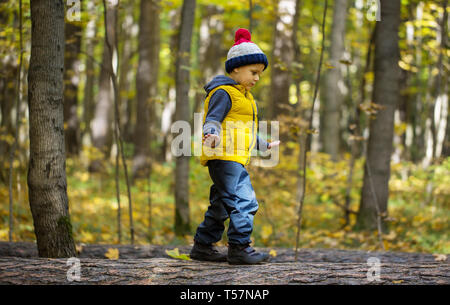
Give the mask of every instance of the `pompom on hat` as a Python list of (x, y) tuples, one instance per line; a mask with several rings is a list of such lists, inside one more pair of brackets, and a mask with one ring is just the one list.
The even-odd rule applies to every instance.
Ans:
[(241, 28), (236, 31), (235, 36), (235, 43), (230, 49), (227, 55), (227, 59), (225, 63), (225, 68), (227, 73), (231, 73), (233, 69), (242, 66), (259, 63), (264, 64), (264, 71), (268, 65), (268, 60), (266, 56), (262, 51), (256, 44), (251, 41), (251, 36), (250, 32), (246, 29)]

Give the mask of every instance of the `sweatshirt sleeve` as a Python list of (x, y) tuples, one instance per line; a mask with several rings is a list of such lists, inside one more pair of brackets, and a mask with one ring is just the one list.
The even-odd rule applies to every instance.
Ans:
[(269, 143), (264, 140), (257, 135), (256, 140), (256, 149), (263, 152), (268, 150), (268, 145)]
[(203, 134), (214, 134), (219, 135), (221, 131), (221, 124), (231, 108), (231, 100), (227, 92), (222, 89), (218, 89), (212, 96), (209, 102), (208, 106), (208, 110), (203, 127)]

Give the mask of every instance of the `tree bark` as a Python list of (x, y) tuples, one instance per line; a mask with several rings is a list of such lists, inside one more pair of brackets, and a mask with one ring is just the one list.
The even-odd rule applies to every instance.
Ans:
[(33, 219), (39, 254), (42, 257), (68, 257), (76, 255), (68, 207), (67, 187), (65, 165), (64, 129), (63, 122), (63, 82), (64, 60), (64, 2), (60, 0), (37, 0), (31, 2), (31, 19), (32, 23), (31, 46), (31, 53), (28, 77), (28, 82), (30, 157), (29, 162), (28, 177), (29, 199)]
[(323, 127), (321, 128), (323, 145), (323, 149), (325, 153), (330, 154), (332, 161), (338, 161), (340, 138), (340, 118), (344, 95), (342, 88), (344, 84), (341, 71), (342, 64), (340, 63), (344, 50), (345, 29), (347, 10), (347, 0), (334, 0), (333, 21), (331, 29), (331, 38), (329, 63), (332, 67), (325, 75), (325, 86), (323, 103), (321, 104), (322, 112)]
[[(0, 257), (0, 284), (144, 284), (149, 285), (185, 284), (192, 285), (199, 284), (204, 285), (219, 284), (223, 285), (244, 284), (262, 284), (266, 285), (281, 284), (351, 284), (364, 285), (368, 284), (383, 285), (401, 284), (405, 285), (421, 284), (446, 285), (450, 284), (450, 267), (446, 261), (435, 261), (431, 255), (431, 259), (421, 260), (422, 256), (412, 253), (402, 253), (402, 259), (388, 253), (368, 253), (356, 251), (305, 249), (300, 254), (307, 259), (299, 262), (277, 260), (275, 256), (270, 262), (263, 265), (235, 266), (224, 263), (215, 263), (172, 259), (167, 256), (154, 258), (121, 258), (117, 260), (107, 260), (104, 256), (97, 258), (80, 257), (80, 280), (70, 282), (67, 275), (71, 273), (72, 265), (65, 259), (47, 259), (12, 257)], [(370, 281), (368, 274), (373, 275), (367, 262), (369, 257), (377, 257), (380, 261), (380, 276), (379, 281)], [(341, 259), (344, 255), (348, 259)]]
[(133, 162), (133, 177), (147, 177), (150, 171), (151, 153), (150, 148), (151, 138), (151, 127), (154, 120), (154, 102), (157, 92), (159, 57), (159, 1), (153, 0), (154, 1), (141, 0), (139, 30), (139, 64), (136, 79), (137, 101), (137, 112), (136, 127), (134, 135), (135, 152)]
[[(381, 17), (382, 21), (377, 23), (377, 29), (375, 35), (375, 60), (374, 69), (375, 75), (373, 95), (373, 102), (378, 105), (378, 112), (370, 123), (370, 130), (361, 199), (357, 218), (356, 229), (375, 229), (379, 223), (379, 218), (386, 216), (389, 192), (388, 184), (390, 177), (390, 162), (393, 145), (394, 113), (400, 97), (399, 92), (399, 86), (400, 70), (398, 64), (399, 57), (398, 36), (398, 31), (400, 20), (400, 0), (381, 0)], [(384, 221), (382, 225), (385, 229)]]
[[(176, 72), (176, 104), (175, 121), (181, 121), (190, 122), (191, 114), (189, 104), (190, 70), (190, 61), (191, 41), (195, 16), (196, 0), (184, 0), (181, 15), (181, 20), (177, 53)], [(176, 158), (175, 183), (175, 233), (180, 236), (190, 233), (189, 196), (189, 164), (190, 156), (181, 155)]]

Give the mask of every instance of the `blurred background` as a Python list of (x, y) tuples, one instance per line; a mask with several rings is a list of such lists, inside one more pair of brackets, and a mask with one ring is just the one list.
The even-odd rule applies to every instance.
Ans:
[[(299, 246), (329, 248), (449, 253), (450, 159), (448, 92), (449, 51), (448, 44), (448, 1), (401, 0), (400, 11), (377, 16), (376, 1), (355, 0), (318, 1), (306, 0), (247, 0), (209, 1), (125, 0), (115, 1), (83, 0), (66, 2), (64, 76), (64, 130), (68, 202), (74, 241), (80, 243), (188, 244), (193, 242), (193, 235), (209, 204), (210, 179), (206, 168), (200, 165), (198, 156), (176, 158), (171, 150), (171, 142), (176, 135), (170, 128), (174, 120), (190, 121), (194, 141), (194, 113), (202, 113), (205, 94), (204, 85), (216, 75), (223, 74), (227, 52), (234, 42), (234, 32), (241, 27), (251, 30), (252, 38), (269, 58), (269, 66), (252, 92), (258, 105), (260, 121), (279, 121), (281, 146), (278, 166), (264, 168), (253, 162), (248, 168), (260, 207), (256, 217), (252, 237), (256, 246), (273, 247), (295, 247), (301, 192), (302, 153), (308, 152)], [(27, 177), (30, 147), (27, 73), (31, 54), (31, 19), (30, 1), (4, 1), (0, 2), (0, 228), (0, 241), (36, 241), (28, 196)], [(388, 194), (378, 194), (386, 199), (378, 214), (383, 230), (380, 240), (380, 222), (364, 220), (365, 161), (386, 151), (391, 158), (372, 162), (372, 174), (384, 176), (388, 184)], [(385, 72), (391, 67), (399, 79), (394, 91), (376, 87), (377, 71)], [(394, 18), (397, 24), (383, 39), (376, 35), (377, 26)], [(384, 124), (393, 128), (377, 129), (370, 123), (385, 114), (393, 119)], [(393, 59), (398, 65), (387, 65), (376, 57)], [(392, 147), (376, 141), (376, 135), (392, 143)], [(270, 131), (259, 136), (271, 141)], [(311, 134), (310, 141), (300, 141), (305, 134)], [(388, 171), (377, 170), (387, 164)], [(225, 236), (219, 245), (227, 245)]]

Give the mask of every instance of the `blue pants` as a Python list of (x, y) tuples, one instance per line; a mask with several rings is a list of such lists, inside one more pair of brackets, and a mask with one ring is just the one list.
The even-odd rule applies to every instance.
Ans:
[(214, 184), (210, 187), (210, 205), (205, 214), (204, 221), (200, 224), (194, 237), (195, 241), (206, 244), (216, 243), (221, 239), (225, 228), (223, 222), (230, 217), (229, 227), (227, 233), (229, 243), (236, 244), (246, 244), (251, 242), (250, 238), (253, 228), (253, 219), (258, 209), (258, 204), (254, 190), (251, 184), (249, 174), (243, 165), (234, 161), (216, 160), (209, 160), (208, 163), (209, 174)]

